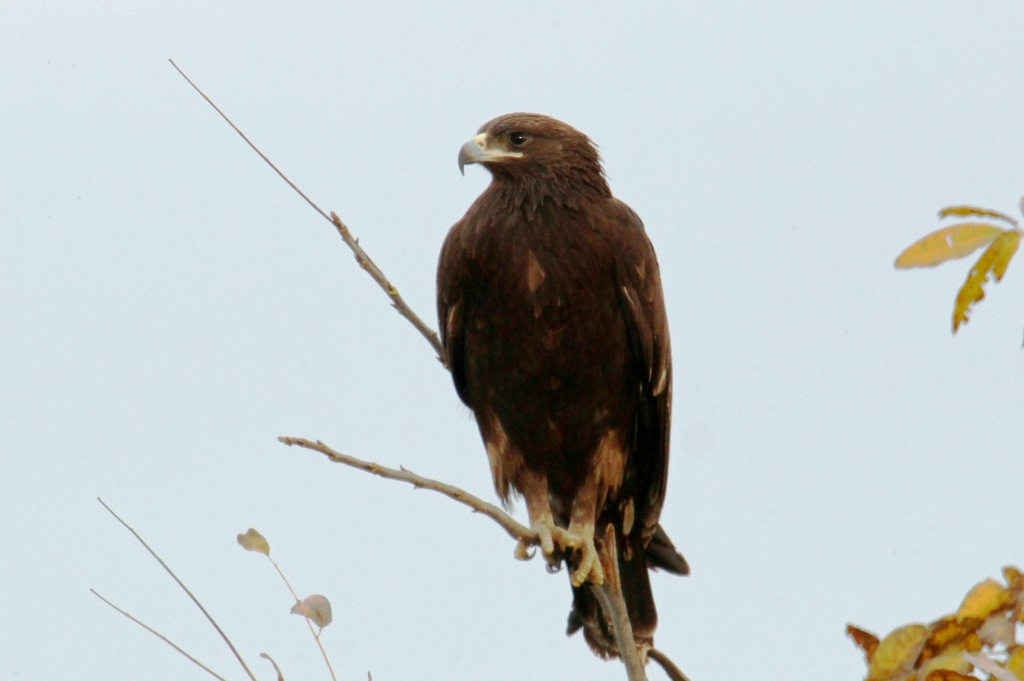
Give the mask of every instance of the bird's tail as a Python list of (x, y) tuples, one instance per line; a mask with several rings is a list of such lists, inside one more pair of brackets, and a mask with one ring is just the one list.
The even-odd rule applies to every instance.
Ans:
[[(620, 523), (614, 523), (616, 527), (617, 562), (619, 583), (618, 587), (623, 596), (636, 644), (640, 646), (653, 646), (653, 637), (657, 624), (657, 614), (649, 579), (648, 569), (660, 568), (678, 574), (689, 574), (688, 566), (659, 525), (648, 546), (644, 546), (638, 535), (624, 536), (619, 529)], [(589, 585), (573, 588), (573, 605), (568, 619), (567, 636), (582, 629), (586, 642), (597, 655), (605, 659), (618, 657), (619, 653), (611, 624), (604, 615)], [(605, 542), (599, 542), (598, 550), (602, 555), (605, 550)], [(606, 569), (606, 578), (612, 579), (613, 575)]]

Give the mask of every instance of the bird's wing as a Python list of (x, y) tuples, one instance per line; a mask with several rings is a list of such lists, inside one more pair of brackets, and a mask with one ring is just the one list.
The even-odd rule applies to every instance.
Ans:
[(465, 391), (464, 332), (464, 305), (461, 296), (465, 290), (464, 283), (467, 278), (468, 261), (465, 257), (465, 230), (463, 226), (463, 220), (453, 226), (445, 240), (440, 255), (437, 276), (437, 305), (440, 336), (445, 355), (445, 362), (452, 375), (457, 392), (462, 400), (466, 401)]
[(639, 404), (634, 424), (631, 464), (634, 481), (637, 520), (641, 523), (645, 542), (653, 538), (664, 499), (668, 472), (672, 373), (669, 331), (657, 258), (639, 217), (623, 203), (615, 201), (615, 208), (620, 225), (616, 267), (617, 289), (638, 384)]

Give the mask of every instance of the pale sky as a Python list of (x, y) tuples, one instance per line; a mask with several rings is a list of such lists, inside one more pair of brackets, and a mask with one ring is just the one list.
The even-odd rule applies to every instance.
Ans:
[(623, 668), (594, 658), (580, 637), (563, 636), (571, 596), (567, 576), (512, 559), (514, 544), (495, 525), (434, 494), (370, 477), (276, 442), (279, 434), (321, 439), (345, 452), (450, 482), (494, 501), (486, 458), (475, 425), (425, 342), (392, 310), (331, 229), (253, 154), (167, 63), (173, 57), (316, 202), (342, 216), (413, 307), (434, 325), (435, 262), (443, 237), (489, 180), (479, 166), (458, 175), (456, 152), (484, 121), (510, 111), (536, 111), (566, 120), (599, 143), (613, 191), (641, 215), (658, 252), (671, 326), (676, 372), (671, 474), (662, 522), (693, 568), (692, 577), (653, 576), (661, 622), (655, 641), (694, 679), (859, 679), (863, 657), (843, 633), (847, 621), (878, 633), (953, 611), (971, 585), (1024, 558), (1020, 528), (1024, 430), (1024, 260), (1014, 263), (957, 336), (950, 336), (951, 305), (972, 261), (897, 273), (891, 263), (903, 247), (939, 226), (938, 208), (965, 202), (1014, 213), (1024, 187), (1024, 4), (1018, 1), (698, 2), (683, 3), (177, 3), (173, 4), (4, 2), (0, 7), (0, 585), (0, 679), (207, 679), (180, 655), (95, 599), (93, 587), (232, 679), (243, 677), (225, 646), (161, 569), (94, 500), (100, 495), (138, 529), (208, 607), (263, 680), (275, 677), (259, 652), (274, 655), (289, 680), (329, 678), (317, 651), (271, 566), (235, 545), (235, 534), (256, 526), (299, 593), (329, 596), (336, 619), (323, 636), (341, 679), (619, 679)]

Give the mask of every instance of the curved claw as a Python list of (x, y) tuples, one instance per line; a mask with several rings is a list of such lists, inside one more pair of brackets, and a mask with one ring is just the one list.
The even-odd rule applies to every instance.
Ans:
[(531, 550), (529, 545), (523, 541), (519, 541), (516, 546), (514, 553), (514, 557), (518, 560), (526, 561), (530, 560), (535, 556), (536, 552), (535, 550)]
[(576, 532), (559, 527), (549, 520), (539, 520), (531, 523), (531, 529), (537, 536), (533, 541), (519, 540), (515, 550), (515, 558), (522, 560), (530, 560), (536, 555), (536, 551), (530, 551), (530, 547), (535, 543), (540, 545), (543, 556), (547, 562), (546, 569), (549, 573), (561, 572), (563, 559), (567, 559), (569, 554), (578, 552), (579, 559), (571, 575), (571, 581), (574, 587), (579, 587), (588, 581), (598, 585), (603, 584), (605, 580), (604, 571), (597, 552), (592, 533)]

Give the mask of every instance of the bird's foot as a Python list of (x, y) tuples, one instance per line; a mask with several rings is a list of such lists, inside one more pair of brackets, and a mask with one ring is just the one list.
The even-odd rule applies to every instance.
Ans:
[(604, 571), (594, 542), (593, 533), (578, 533), (566, 530), (562, 545), (568, 550), (579, 554), (579, 559), (571, 576), (571, 582), (574, 587), (579, 587), (588, 581), (596, 585), (601, 585), (605, 582)]
[(529, 547), (539, 544), (550, 571), (559, 571), (563, 557), (567, 558), (579, 556), (571, 576), (573, 586), (578, 587), (588, 581), (598, 585), (603, 584), (605, 580), (604, 571), (597, 552), (592, 532), (579, 532), (557, 526), (552, 520), (544, 519), (531, 523), (531, 529), (537, 536), (532, 541), (520, 540), (515, 549), (515, 558), (522, 560), (530, 560), (535, 554)]
[(531, 523), (531, 530), (537, 535), (537, 539), (533, 541), (520, 540), (517, 544), (515, 551), (515, 558), (522, 560), (531, 560), (535, 552), (530, 551), (530, 545), (539, 544), (546, 560), (550, 564), (558, 561), (555, 555), (554, 533), (565, 532), (557, 527), (551, 519), (543, 519)]

